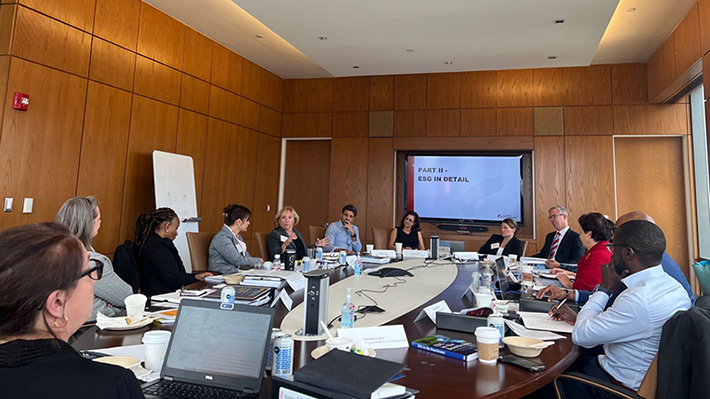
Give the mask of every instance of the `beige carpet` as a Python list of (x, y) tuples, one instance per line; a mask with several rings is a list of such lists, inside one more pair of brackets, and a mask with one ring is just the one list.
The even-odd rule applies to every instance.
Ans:
[[(407, 282), (390, 288), (385, 293), (365, 292), (372, 297), (385, 312), (381, 313), (369, 313), (357, 321), (355, 327), (370, 327), (382, 325), (407, 313), (429, 301), (445, 290), (455, 279), (457, 275), (457, 266), (450, 261), (438, 261), (428, 266), (410, 271), (415, 277), (399, 277)], [(359, 290), (382, 291), (385, 285), (395, 283), (397, 278), (380, 278), (364, 274), (360, 276), (352, 276), (331, 285), (329, 291), (328, 322), (340, 314), (342, 306), (345, 301), (348, 286), (352, 288), (352, 300), (356, 308), (374, 304), (369, 298), (354, 294)], [(294, 333), (303, 327), (303, 303), (296, 307), (282, 320), (281, 328), (284, 332), (292, 335), (295, 340), (304, 341), (322, 340), (326, 338), (325, 334), (321, 336), (307, 337), (299, 336)], [(415, 259), (384, 266), (406, 269), (425, 264), (423, 259)], [(334, 335), (340, 325), (340, 321), (335, 321), (330, 332)]]

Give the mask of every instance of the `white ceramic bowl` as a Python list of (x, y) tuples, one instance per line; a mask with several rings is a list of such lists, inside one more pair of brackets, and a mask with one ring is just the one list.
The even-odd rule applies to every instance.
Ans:
[(325, 342), (329, 350), (336, 349), (342, 350), (348, 352), (354, 343), (352, 339), (343, 337), (336, 337), (334, 340), (328, 339)]
[(512, 353), (521, 357), (538, 357), (544, 348), (532, 348), (528, 346), (536, 344), (541, 344), (547, 342), (538, 339), (532, 338), (512, 336), (503, 338), (502, 342), (507, 345)]

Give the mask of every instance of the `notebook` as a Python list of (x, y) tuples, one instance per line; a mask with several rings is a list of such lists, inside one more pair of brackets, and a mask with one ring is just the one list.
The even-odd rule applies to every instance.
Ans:
[(181, 302), (161, 372), (161, 379), (142, 388), (147, 398), (195, 398), (207, 396), (218, 397), (257, 397), (261, 386), (274, 316), (274, 310), (269, 307), (256, 307), (244, 305), (235, 305), (230, 309), (221, 309), (220, 302), (186, 299)]

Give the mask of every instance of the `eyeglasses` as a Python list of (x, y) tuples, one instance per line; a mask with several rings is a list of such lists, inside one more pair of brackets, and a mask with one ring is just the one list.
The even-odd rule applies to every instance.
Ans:
[(558, 214), (552, 214), (554, 215), (549, 215), (548, 218), (550, 220), (552, 220), (562, 215)]
[(90, 262), (93, 266), (87, 270), (81, 273), (76, 279), (76, 281), (86, 276), (95, 281), (100, 280), (103, 274), (103, 267), (104, 267), (103, 263), (95, 259), (91, 259)]
[(609, 244), (605, 244), (606, 248), (611, 252), (613, 253), (614, 251), (614, 249), (613, 249), (615, 246), (626, 247), (630, 248), (635, 251), (636, 251), (636, 249), (629, 245), (621, 244), (607, 243)]

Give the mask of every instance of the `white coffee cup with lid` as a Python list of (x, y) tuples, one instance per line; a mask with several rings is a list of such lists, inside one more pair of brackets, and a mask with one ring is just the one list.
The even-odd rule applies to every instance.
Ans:
[(162, 366), (165, 355), (167, 350), (171, 335), (171, 331), (159, 330), (149, 331), (144, 334), (142, 340), (145, 350), (145, 368), (152, 371), (160, 371)]

